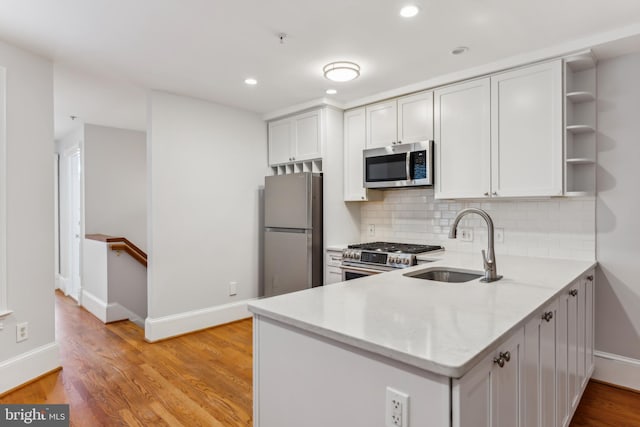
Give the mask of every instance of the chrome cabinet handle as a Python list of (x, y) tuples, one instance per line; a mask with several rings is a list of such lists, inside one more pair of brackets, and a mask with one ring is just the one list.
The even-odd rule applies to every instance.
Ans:
[(502, 353), (502, 352), (498, 355), (502, 358), (507, 362), (509, 362), (511, 357), (510, 352), (509, 351)]
[(577, 296), (578, 292), (578, 290), (577, 289), (573, 289), (569, 291), (569, 295), (573, 297)]
[(497, 196), (499, 194), (497, 192), (493, 192), (491, 193), (493, 196)]
[(505, 362), (504, 358), (500, 357), (495, 357), (497, 358), (494, 358), (493, 362), (499, 366), (500, 368), (504, 367)]
[(489, 196), (489, 192), (485, 192), (484, 195), (485, 196)]
[(550, 322), (550, 321), (553, 317), (553, 312), (546, 312), (542, 315), (542, 319), (546, 321), (546, 322)]

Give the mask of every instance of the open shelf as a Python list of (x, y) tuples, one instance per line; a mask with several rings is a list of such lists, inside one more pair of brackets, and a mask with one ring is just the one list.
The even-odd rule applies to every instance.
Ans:
[(595, 193), (591, 191), (568, 191), (564, 194), (568, 197), (591, 197), (595, 196)]
[(574, 103), (580, 103), (593, 101), (595, 100), (595, 96), (592, 92), (588, 91), (573, 91), (566, 94), (567, 99)]
[(574, 72), (595, 68), (596, 64), (595, 60), (592, 56), (590, 50), (581, 54), (576, 55), (565, 59), (565, 62), (569, 69)]
[(291, 163), (284, 164), (271, 167), (271, 171), (272, 175), (284, 175), (303, 172), (322, 173), (322, 159), (316, 159), (314, 160), (310, 160)]

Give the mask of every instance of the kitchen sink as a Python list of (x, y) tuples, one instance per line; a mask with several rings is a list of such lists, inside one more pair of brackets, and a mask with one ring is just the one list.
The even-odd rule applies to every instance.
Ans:
[(450, 283), (462, 283), (471, 281), (482, 277), (485, 275), (481, 272), (441, 267), (434, 267), (404, 274), (403, 276), (426, 280)]

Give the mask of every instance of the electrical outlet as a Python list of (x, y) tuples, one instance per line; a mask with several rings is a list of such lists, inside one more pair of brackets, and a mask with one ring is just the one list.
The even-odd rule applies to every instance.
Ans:
[(389, 387), (386, 388), (386, 412), (385, 427), (409, 427), (409, 421), (408, 417), (409, 407), (409, 395)]
[(229, 296), (233, 296), (237, 295), (237, 282), (230, 282), (229, 285)]
[(502, 228), (495, 228), (494, 231), (494, 237), (496, 242), (499, 243), (503, 243), (504, 241), (504, 229)]
[(16, 326), (16, 342), (20, 342), (24, 341), (28, 339), (28, 322), (24, 322), (22, 323), (18, 323)]
[(470, 242), (474, 241), (473, 240), (473, 229), (471, 228), (458, 228), (458, 237), (459, 235), (461, 241)]
[(374, 237), (375, 235), (375, 225), (373, 224), (369, 224), (368, 227), (368, 234), (370, 237)]

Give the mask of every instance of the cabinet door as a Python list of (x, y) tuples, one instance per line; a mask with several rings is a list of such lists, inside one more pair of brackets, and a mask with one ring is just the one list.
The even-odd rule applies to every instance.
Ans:
[(490, 192), (490, 79), (486, 78), (447, 87), (434, 92), (435, 149), (435, 198), (471, 198), (488, 197)]
[(591, 271), (587, 277), (587, 281), (585, 283), (585, 305), (586, 329), (585, 336), (586, 358), (586, 375), (582, 386), (585, 387), (593, 370), (594, 360), (594, 311), (594, 288), (595, 272)]
[(492, 192), (501, 197), (524, 196), (553, 196), (562, 194), (562, 75), (561, 60), (508, 72), (491, 77), (491, 112)]
[(299, 115), (293, 117), (293, 121), (295, 130), (295, 147), (293, 156), (295, 161), (299, 161), (317, 159), (322, 157), (321, 149), (322, 145), (322, 116), (320, 110), (310, 112)]
[(398, 143), (411, 143), (429, 140), (433, 140), (433, 92), (429, 91), (397, 99), (398, 117)]
[(275, 165), (290, 162), (292, 157), (293, 131), (292, 120), (288, 118), (268, 123), (269, 137), (269, 144), (268, 148), (269, 152), (269, 161), (270, 165)]
[(365, 108), (358, 109), (344, 112), (344, 201), (357, 201), (366, 200), (366, 190), (363, 185), (363, 151), (365, 147), (366, 140)]
[(376, 104), (366, 107), (366, 148), (374, 148), (388, 146), (397, 143), (397, 105), (396, 100)]
[(558, 299), (558, 309), (556, 315), (557, 334), (556, 351), (557, 370), (556, 383), (556, 427), (563, 427), (568, 424), (569, 408), (568, 386), (569, 370), (569, 350), (568, 346), (569, 332), (569, 305), (571, 297), (568, 293), (564, 293)]
[(586, 379), (586, 307), (586, 277), (580, 280), (577, 298), (577, 319), (578, 325), (577, 329), (578, 333), (577, 338), (577, 382), (576, 387), (575, 406), (580, 402), (576, 401), (581, 394), (582, 387)]
[(524, 426), (529, 427), (553, 427), (556, 422), (555, 410), (556, 406), (556, 358), (557, 320), (558, 303), (554, 302), (529, 321), (525, 327), (525, 336), (523, 370), (523, 394), (521, 402), (521, 407), (523, 412)]
[[(452, 382), (452, 426), (457, 427), (517, 427), (522, 425), (520, 404), (522, 389), (522, 376), (524, 337), (524, 332), (521, 328), (493, 354), (486, 358), (461, 378)], [(497, 362), (503, 353), (509, 353), (509, 358), (501, 368)]]
[(572, 413), (571, 409), (575, 406), (578, 393), (578, 342), (579, 333), (578, 318), (579, 314), (578, 303), (578, 296), (580, 288), (579, 280), (571, 286), (567, 306), (567, 322), (568, 372), (568, 403), (569, 413)]

